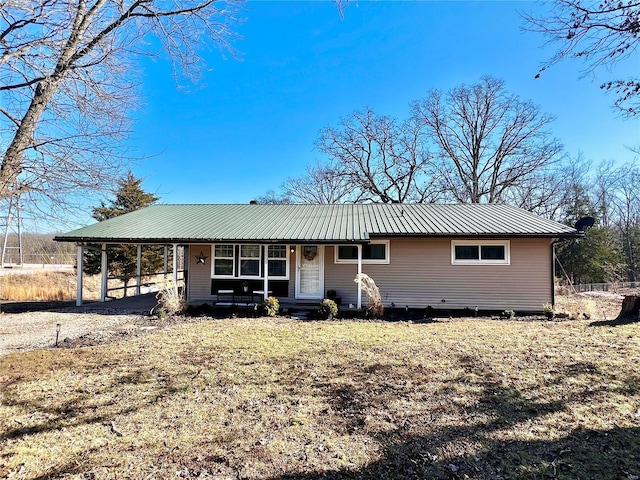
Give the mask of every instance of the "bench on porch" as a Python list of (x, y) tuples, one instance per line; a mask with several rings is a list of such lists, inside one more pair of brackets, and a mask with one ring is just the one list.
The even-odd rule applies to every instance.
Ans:
[[(218, 289), (216, 292), (216, 300), (215, 305), (220, 306), (227, 306), (238, 305), (247, 306), (258, 303), (261, 303), (264, 297), (264, 290), (254, 290), (250, 292), (241, 293), (237, 293), (232, 289)], [(272, 291), (268, 291), (268, 295), (272, 295)]]

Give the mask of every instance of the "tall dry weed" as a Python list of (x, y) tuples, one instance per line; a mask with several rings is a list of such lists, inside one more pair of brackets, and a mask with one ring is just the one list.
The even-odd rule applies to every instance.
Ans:
[(382, 317), (384, 311), (384, 307), (379, 290), (373, 279), (366, 274), (361, 273), (357, 275), (353, 282), (360, 283), (361, 287), (368, 295), (370, 304), (369, 303), (368, 311), (376, 318)]
[(183, 292), (172, 279), (167, 279), (162, 287), (157, 294), (156, 297), (158, 301), (159, 309), (158, 313), (164, 312), (164, 314), (171, 316), (183, 311), (185, 306), (185, 301)]

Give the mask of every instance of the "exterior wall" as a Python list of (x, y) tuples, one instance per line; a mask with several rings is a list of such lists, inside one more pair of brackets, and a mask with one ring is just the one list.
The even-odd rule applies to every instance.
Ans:
[[(460, 309), (466, 308), (488, 310), (542, 311), (542, 304), (552, 302), (551, 238), (510, 239), (510, 265), (451, 265), (451, 239), (405, 239), (391, 238), (389, 248), (390, 264), (363, 264), (362, 270), (374, 280), (379, 288), (385, 305), (390, 306), (392, 302), (398, 307), (408, 306), (413, 308)], [(357, 272), (357, 264), (338, 264), (334, 262), (335, 246), (324, 246), (324, 292), (333, 288), (342, 299), (342, 308), (347, 308), (349, 304), (357, 305), (357, 284), (353, 281)], [(189, 302), (210, 302), (216, 299), (211, 294), (211, 245), (191, 245), (189, 251)], [(295, 299), (295, 286), (297, 270), (296, 253), (289, 250), (289, 300)], [(205, 265), (197, 264), (195, 256), (201, 252), (208, 257)], [(368, 302), (367, 295), (363, 292), (363, 306)]]
[[(511, 258), (510, 265), (451, 265), (451, 239), (394, 239), (390, 240), (390, 263), (386, 265), (373, 265), (363, 264), (362, 271), (371, 277), (379, 287), (384, 304), (389, 307), (392, 302), (398, 307), (423, 308), (427, 306), (443, 309), (478, 308), (482, 310), (494, 310), (541, 311), (543, 303), (552, 302), (551, 239), (512, 239), (510, 249)], [(354, 281), (357, 271), (357, 265), (334, 264), (334, 247), (327, 247), (325, 251), (325, 290), (333, 288), (342, 299), (343, 307), (357, 303), (357, 287)], [(363, 305), (369, 300), (363, 291)]]
[[(188, 276), (188, 302), (210, 302), (214, 300), (214, 296), (211, 295), (211, 266), (212, 258), (211, 245), (206, 244), (202, 245), (189, 245)], [(205, 264), (198, 264), (196, 258), (201, 252), (207, 257)]]
[[(188, 259), (188, 301), (192, 303), (203, 302), (212, 302), (216, 300), (216, 296), (211, 294), (211, 274), (212, 270), (211, 263), (213, 260), (211, 244), (196, 244), (189, 246), (188, 250), (189, 254)], [(290, 271), (289, 286), (289, 299), (295, 299), (295, 284), (297, 267), (296, 264), (296, 254), (289, 251), (289, 267)], [(197, 264), (196, 256), (202, 251), (207, 258), (205, 264)]]

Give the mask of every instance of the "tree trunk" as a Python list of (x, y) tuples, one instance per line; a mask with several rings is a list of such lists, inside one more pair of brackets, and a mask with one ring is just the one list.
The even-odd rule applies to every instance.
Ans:
[(630, 318), (635, 318), (640, 320), (640, 296), (625, 296), (623, 300), (622, 307), (621, 311), (617, 319)]

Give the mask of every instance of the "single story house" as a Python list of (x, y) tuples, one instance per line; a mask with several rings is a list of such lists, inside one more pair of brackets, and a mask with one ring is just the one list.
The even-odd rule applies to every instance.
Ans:
[[(320, 301), (330, 291), (341, 299), (342, 307), (358, 307), (367, 300), (355, 278), (359, 272), (366, 273), (377, 283), (385, 306), (456, 309), (541, 311), (543, 303), (554, 303), (554, 241), (581, 235), (576, 229), (508, 205), (484, 204), (331, 204), (315, 205), (293, 204), (228, 204), (155, 205), (57, 236), (56, 241), (75, 242), (78, 246), (78, 265), (82, 267), (82, 251), (88, 245), (103, 245), (103, 301), (106, 293), (106, 244), (164, 245), (173, 248), (173, 275), (177, 277), (178, 248), (184, 252), (184, 285), (187, 301), (194, 304), (250, 301), (272, 295), (287, 303)], [(79, 305), (81, 301), (82, 268), (78, 268)]]

